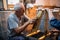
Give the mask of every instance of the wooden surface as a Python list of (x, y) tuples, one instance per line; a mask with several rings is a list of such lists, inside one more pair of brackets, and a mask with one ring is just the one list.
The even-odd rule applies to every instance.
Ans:
[(26, 29), (26, 30), (29, 36), (29, 33), (37, 32), (37, 31), (39, 27), (40, 23), (43, 13), (42, 12), (44, 11), (41, 11), (37, 14), (36, 7), (32, 8), (30, 8), (26, 14), (30, 19), (34, 19), (37, 15), (37, 18), (38, 18), (34, 24), (29, 24), (27, 28)]
[[(29, 8), (27, 11), (26, 15), (31, 19), (34, 19), (36, 16), (36, 8), (34, 6), (33, 8)], [(26, 29), (25, 29), (27, 33), (30, 33), (32, 30), (34, 24), (29, 24)]]

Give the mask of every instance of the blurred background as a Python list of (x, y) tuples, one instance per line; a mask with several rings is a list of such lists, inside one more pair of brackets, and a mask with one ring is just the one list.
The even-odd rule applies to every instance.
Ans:
[[(30, 31), (28, 29), (31, 27), (28, 27), (27, 30), (28, 30), (27, 32), (29, 33), (26, 35), (29, 36), (28, 34), (31, 34), (32, 35), (31, 33), (33, 33), (34, 34), (34, 31), (35, 33), (41, 32), (38, 35), (35, 36), (31, 36), (36, 38), (38, 38), (38, 39), (41, 38), (41, 36), (46, 38), (43, 38), (43, 40), (52, 40), (50, 38), (48, 38), (48, 36), (45, 36), (49, 34), (50, 35), (49, 33), (50, 33), (49, 30), (51, 30), (51, 29), (56, 29), (54, 28), (49, 25), (49, 20), (47, 15), (47, 13), (46, 14), (44, 10), (45, 8), (50, 8), (50, 9), (53, 9), (53, 13), (55, 17), (60, 20), (60, 16), (57, 15), (60, 15), (59, 13), (60, 13), (60, 0), (0, 0), (0, 40), (3, 40), (4, 39), (4, 40), (7, 40), (7, 35), (9, 34), (7, 32), (9, 30), (7, 29), (7, 19), (9, 15), (11, 12), (14, 12), (14, 6), (16, 3), (23, 3), (25, 6), (26, 7), (26, 10), (25, 13), (28, 17), (30, 17), (30, 19), (34, 18), (37, 15), (35, 9), (38, 10), (40, 8), (40, 12), (37, 13), (42, 13), (38, 15), (41, 15), (41, 17), (39, 17), (39, 19), (37, 20), (37, 25), (32, 25), (32, 28), (31, 28), (32, 30), (30, 30)], [(31, 4), (34, 4), (34, 8), (33, 9), (30, 9), (30, 14), (29, 13), (28, 11), (29, 11), (29, 10), (27, 10), (27, 4), (31, 3)], [(52, 36), (53, 39), (56, 40), (57, 36), (56, 36), (58, 33), (56, 35)], [(38, 36), (38, 35), (41, 35), (41, 36)], [(34, 14), (32, 14), (33, 12)], [(30, 14), (32, 14), (32, 16)], [(36, 37), (36, 36), (38, 36), (38, 37)], [(49, 36), (49, 37), (51, 37), (51, 36)], [(47, 38), (47, 39), (44, 39)], [(42, 40), (42, 39), (39, 39)], [(31, 11), (31, 10), (33, 10)], [(33, 28), (35, 28), (33, 29)], [(28, 13), (27, 12), (28, 12)], [(31, 24), (30, 24), (31, 25)], [(38, 31), (37, 31), (38, 30)], [(29, 31), (29, 32), (28, 31)], [(40, 34), (41, 33), (41, 34)], [(54, 33), (53, 33), (54, 34)], [(53, 37), (54, 37), (54, 38)]]

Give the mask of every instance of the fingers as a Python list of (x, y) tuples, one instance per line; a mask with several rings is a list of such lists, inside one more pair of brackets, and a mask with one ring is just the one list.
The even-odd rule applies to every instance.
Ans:
[(29, 23), (34, 23), (35, 21), (35, 19), (31, 19), (30, 21), (29, 19)]

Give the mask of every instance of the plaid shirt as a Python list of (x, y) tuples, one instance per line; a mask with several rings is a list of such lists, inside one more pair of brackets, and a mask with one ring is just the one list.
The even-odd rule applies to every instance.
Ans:
[(60, 20), (54, 19), (56, 18), (52, 18), (50, 21), (51, 26), (55, 27), (56, 29), (60, 30)]

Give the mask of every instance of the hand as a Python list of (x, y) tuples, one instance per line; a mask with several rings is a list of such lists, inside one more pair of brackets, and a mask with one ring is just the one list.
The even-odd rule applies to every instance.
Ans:
[(29, 20), (29, 23), (33, 23), (37, 20), (36, 19), (33, 19)]
[(51, 32), (58, 32), (60, 31), (54, 28), (49, 31)]

